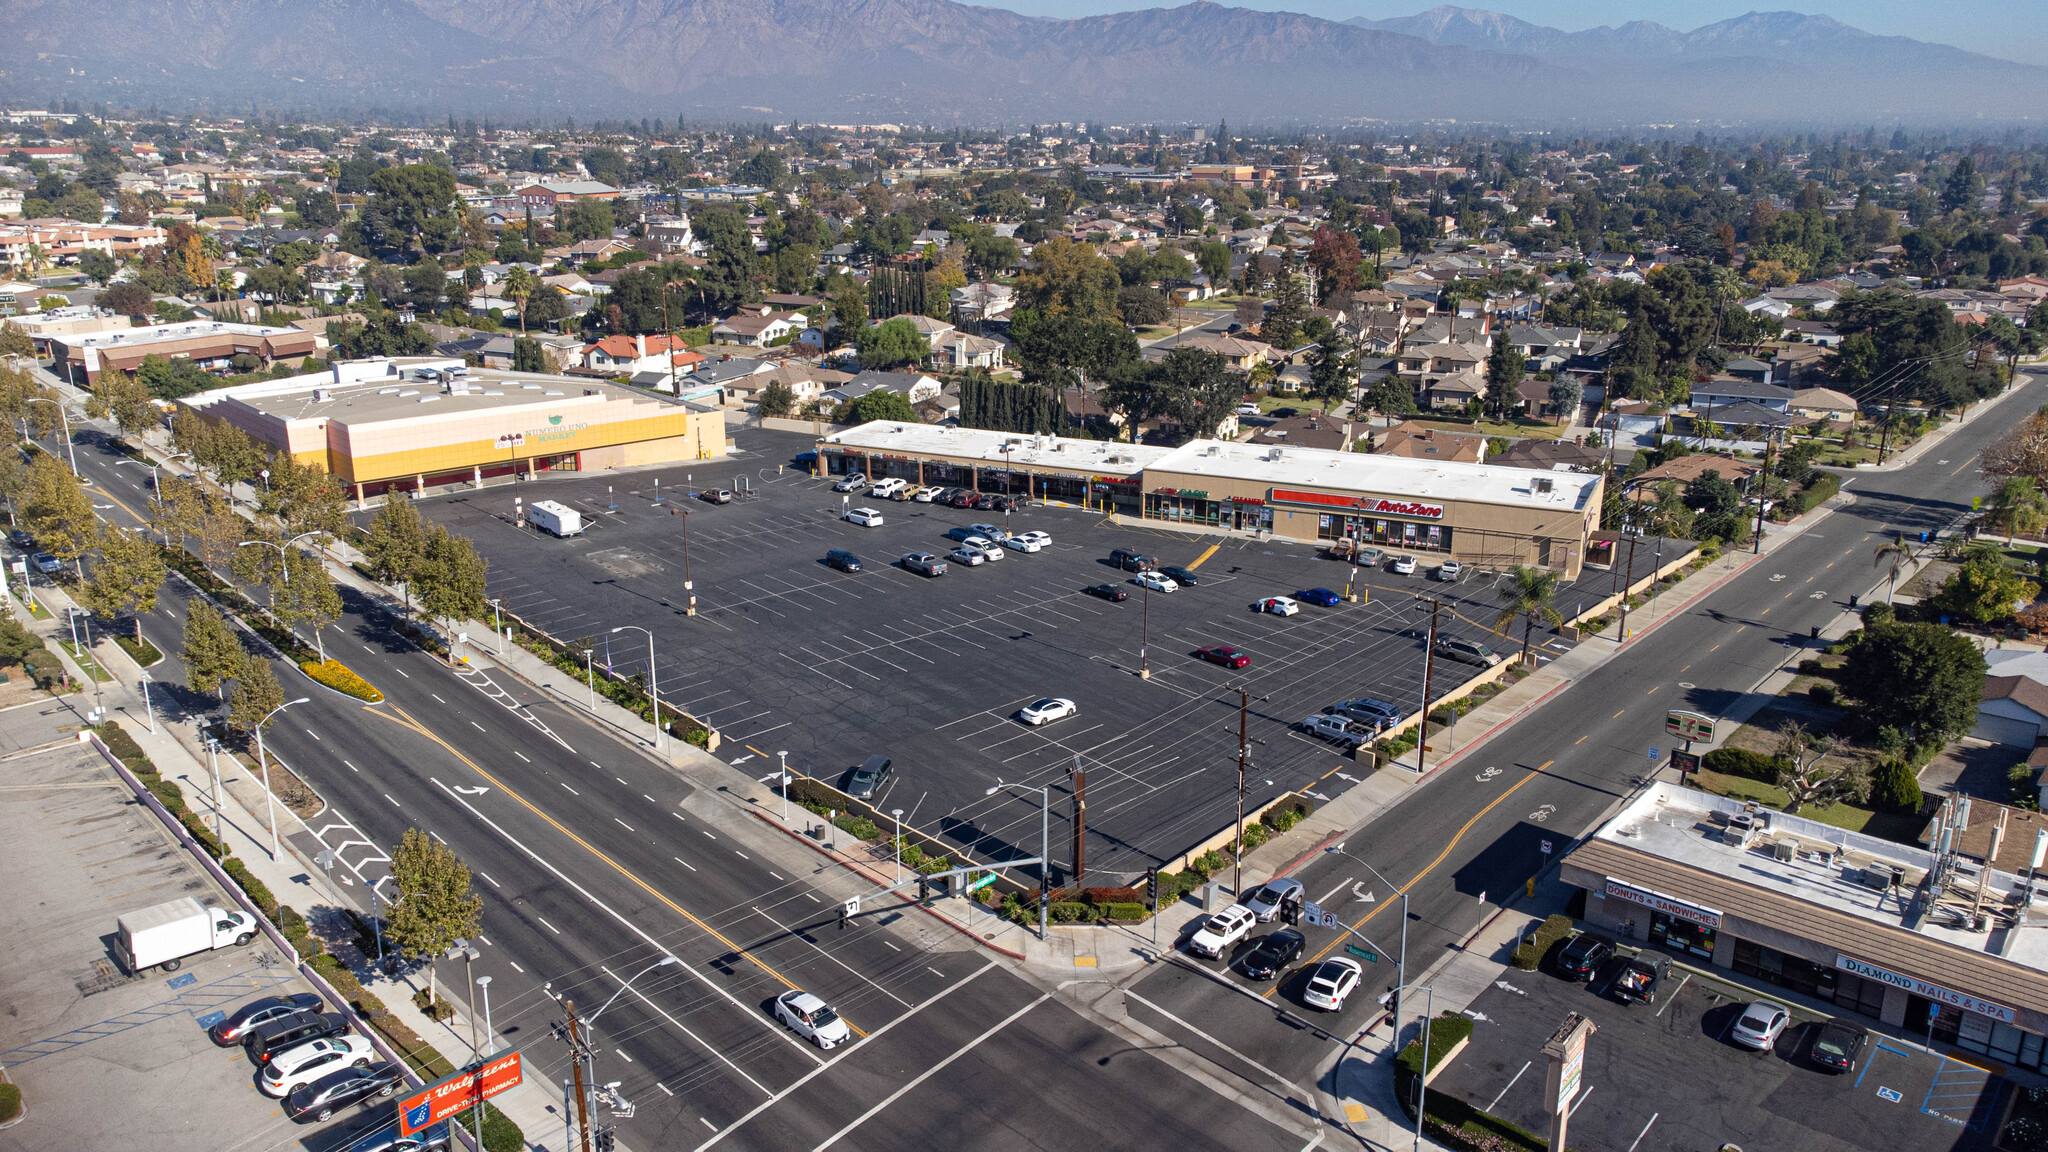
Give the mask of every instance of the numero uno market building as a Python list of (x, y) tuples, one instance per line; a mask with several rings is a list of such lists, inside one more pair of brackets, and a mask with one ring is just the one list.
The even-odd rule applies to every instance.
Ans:
[(848, 472), (1063, 501), (1173, 527), (1258, 531), (1305, 542), (1355, 538), (1393, 551), (1430, 555), (1491, 569), (1520, 563), (1556, 569), (1575, 579), (1585, 559), (1588, 537), (1598, 524), (1603, 478), (1593, 475), (1199, 439), (1176, 448), (877, 421), (827, 436), (819, 444), (819, 458), (830, 473)]
[[(1698, 965), (1721, 967), (1834, 1005), (1851, 1018), (1859, 1014), (2006, 1064), (2041, 1070), (2048, 1031), (2048, 893), (2023, 899), (2024, 879), (1965, 860), (1959, 870), (1940, 870), (1935, 853), (1666, 783), (1654, 784), (1562, 859), (1561, 877), (1586, 892), (1585, 920), (1597, 928)], [(2025, 859), (2033, 846), (2030, 832), (2019, 853)]]
[(506, 477), (724, 458), (729, 450), (722, 412), (606, 383), (562, 377), (465, 368), (460, 358), (397, 358), (336, 363), (329, 372), (215, 389), (179, 400), (205, 418), (231, 424), (272, 448), (288, 451), (301, 463), (316, 465), (348, 482), (358, 502), (392, 491), (409, 491)]

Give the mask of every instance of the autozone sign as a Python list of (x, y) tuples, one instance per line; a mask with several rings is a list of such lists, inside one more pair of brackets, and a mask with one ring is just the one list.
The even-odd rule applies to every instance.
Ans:
[(1269, 490), (1269, 498), (1275, 502), (1307, 505), (1323, 508), (1330, 508), (1370, 515), (1388, 515), (1440, 520), (1445, 513), (1442, 505), (1364, 496), (1352, 496), (1314, 491), (1274, 488)]
[(398, 1101), (396, 1105), (400, 1134), (408, 1136), (446, 1120), (521, 1083), (523, 1071), (520, 1053), (515, 1051), (484, 1064), (481, 1068), (459, 1072)]

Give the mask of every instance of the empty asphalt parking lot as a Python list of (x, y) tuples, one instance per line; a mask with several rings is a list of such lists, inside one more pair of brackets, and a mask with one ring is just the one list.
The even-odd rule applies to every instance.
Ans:
[[(1037, 798), (985, 791), (998, 782), (1054, 786), (1055, 820), (1063, 824), (1069, 770), (1078, 757), (1087, 772), (1089, 873), (1131, 876), (1231, 823), (1236, 808), (1238, 683), (1250, 691), (1248, 809), (1295, 788), (1329, 797), (1363, 774), (1339, 749), (1291, 728), (1305, 716), (1346, 696), (1375, 695), (1414, 710), (1421, 692), (1424, 614), (1413, 611), (1412, 592), (1448, 595), (1466, 619), (1444, 615), (1444, 633), (1483, 640), (1495, 612), (1486, 580), (1447, 584), (1365, 570), (1365, 602), (1277, 617), (1250, 611), (1253, 600), (1317, 585), (1342, 590), (1350, 570), (1304, 545), (1118, 527), (1078, 508), (1032, 507), (1009, 515), (1009, 528), (1050, 533), (1051, 548), (927, 579), (895, 563), (905, 552), (949, 550), (948, 530), (1002, 515), (854, 496), (851, 506), (880, 509), (885, 523), (867, 528), (840, 520), (842, 496), (787, 464), (810, 445), (809, 437), (739, 430), (740, 455), (712, 464), (550, 479), (425, 502), (425, 515), (473, 538), (490, 562), (489, 592), (530, 623), (566, 641), (591, 643), (597, 671), (631, 677), (647, 666), (646, 636), (609, 630), (627, 624), (652, 628), (661, 696), (720, 730), (720, 756), (755, 774), (771, 773), (782, 750), (792, 768), (831, 783), (869, 754), (891, 755), (896, 768), (875, 806), (984, 859), (1036, 853)], [(1148, 633), (1143, 593), (1106, 560), (1119, 544), (1197, 571), (1199, 586), (1151, 596)], [(586, 534), (566, 540), (515, 526), (513, 498), (562, 500), (594, 520)], [(1012, 718), (1019, 707), (1045, 695), (1075, 699), (1080, 714), (1033, 730)], [(1235, 645), (1253, 659), (1247, 671), (1230, 672), (1191, 655), (1210, 645)], [(746, 482), (757, 494), (720, 507), (691, 498), (690, 492)], [(833, 547), (857, 552), (866, 570), (846, 575), (823, 563)], [(1439, 661), (1435, 691), (1440, 695), (1477, 669)], [(1120, 583), (1132, 598), (1114, 604), (1081, 591), (1100, 582)], [(697, 594), (699, 616), (686, 617), (685, 566)]]

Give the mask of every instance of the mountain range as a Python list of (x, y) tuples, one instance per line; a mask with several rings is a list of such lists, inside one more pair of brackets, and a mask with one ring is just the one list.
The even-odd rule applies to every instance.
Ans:
[(2048, 70), (1900, 37), (1875, 36), (1822, 16), (1760, 12), (1683, 32), (1645, 21), (1570, 33), (1486, 11), (1441, 6), (1408, 18), (1343, 22), (1201, 2), (1059, 21), (942, 0), (10, 0), (0, 12), (0, 36), (18, 47), (0, 62), (0, 99), (19, 105), (68, 99), (130, 107), (485, 116), (502, 120), (658, 116), (699, 122), (780, 120), (1005, 125), (1064, 120), (1295, 126), (1454, 121), (1589, 130), (1650, 124), (1869, 124), (2024, 120), (2048, 110)]

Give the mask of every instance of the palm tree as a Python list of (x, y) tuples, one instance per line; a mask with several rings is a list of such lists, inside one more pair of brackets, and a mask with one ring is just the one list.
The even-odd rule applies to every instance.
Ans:
[(527, 331), (526, 320), (526, 304), (538, 286), (536, 279), (523, 267), (514, 267), (505, 278), (504, 296), (514, 300), (519, 306), (522, 335)]
[(1553, 605), (1559, 581), (1558, 573), (1533, 567), (1517, 565), (1511, 569), (1502, 588), (1502, 609), (1495, 619), (1494, 630), (1502, 635), (1518, 615), (1524, 618), (1524, 641), (1521, 662), (1527, 664), (1530, 654), (1533, 626), (1539, 618), (1548, 626), (1555, 627), (1562, 625), (1563, 618)]
[(1898, 576), (1911, 560), (1913, 555), (1911, 546), (1902, 533), (1895, 533), (1894, 538), (1879, 545), (1874, 552), (1874, 565), (1882, 567), (1889, 565), (1887, 603), (1891, 603), (1894, 598)]

